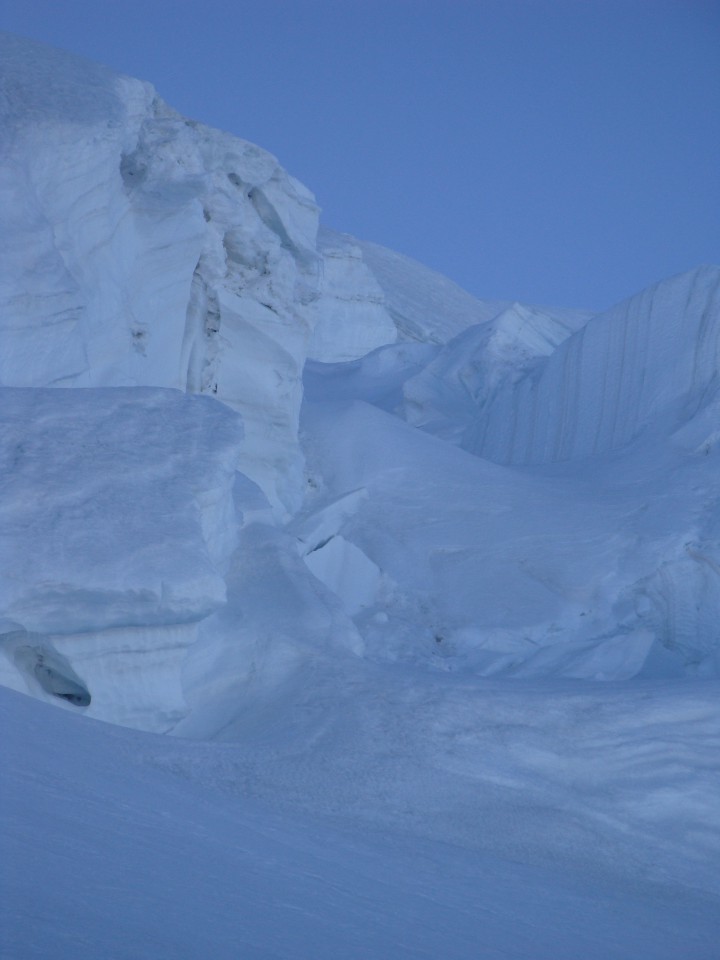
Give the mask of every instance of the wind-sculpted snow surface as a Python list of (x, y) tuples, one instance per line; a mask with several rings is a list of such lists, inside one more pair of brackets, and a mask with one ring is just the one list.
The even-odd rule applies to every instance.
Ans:
[[(715, 870), (717, 809), (714, 772), (717, 702), (710, 691), (614, 692), (488, 690), (483, 697), (457, 683), (439, 696), (426, 677), (368, 674), (350, 687), (292, 688), (285, 711), (250, 711), (241, 743), (199, 743), (129, 731), (68, 715), (0, 690), (4, 761), (0, 773), (5, 829), (0, 837), (0, 953), (14, 960), (75, 960), (80, 942), (88, 957), (133, 960), (149, 955), (176, 960), (338, 960), (498, 957), (504, 960), (714, 960), (720, 928)], [(687, 778), (698, 768), (689, 803)]]

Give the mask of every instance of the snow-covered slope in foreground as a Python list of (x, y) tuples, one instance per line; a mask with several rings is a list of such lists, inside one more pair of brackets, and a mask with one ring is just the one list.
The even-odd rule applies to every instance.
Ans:
[[(681, 695), (651, 689), (629, 700), (617, 690), (611, 698), (534, 691), (529, 699), (495, 690), (481, 700), (475, 691), (459, 689), (439, 702), (426, 677), (397, 686), (372, 677), (350, 697), (353, 754), (343, 747), (343, 728), (330, 731), (311, 749), (256, 724), (245, 746), (168, 740), (67, 715), (0, 690), (4, 762), (2, 770), (3, 821), (0, 897), (2, 955), (15, 960), (71, 960), (79, 955), (127, 960), (148, 956), (186, 960), (202, 956), (225, 960), (364, 960), (368, 957), (532, 960), (712, 960), (720, 933), (718, 899), (707, 885), (716, 848), (705, 848), (708, 815), (718, 816), (710, 775), (696, 780), (691, 810), (685, 807), (683, 768), (712, 764), (714, 696), (700, 687)], [(686, 861), (685, 825), (697, 830), (692, 865)], [(559, 837), (578, 845), (569, 857), (555, 851)], [(294, 708), (316, 709), (307, 692)], [(629, 790), (628, 766), (642, 769)], [(506, 842), (517, 851), (509, 857), (496, 854)], [(381, 713), (374, 709), (375, 697), (386, 701)], [(392, 740), (378, 722), (392, 726)], [(362, 742), (375, 744), (370, 758)], [(694, 874), (677, 882), (683, 869)]]

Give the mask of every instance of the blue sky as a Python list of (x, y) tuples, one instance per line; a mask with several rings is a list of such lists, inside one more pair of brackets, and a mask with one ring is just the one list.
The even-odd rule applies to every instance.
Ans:
[(703, 0), (361, 0), (250, 0), (190, 2), (183, 0), (0, 0), (0, 27), (68, 49), (154, 83), (163, 97), (181, 112), (254, 141), (277, 155), (285, 167), (315, 192), (327, 225), (393, 247), (443, 272), (478, 296), (601, 309), (657, 280), (704, 262), (720, 262), (720, 2)]

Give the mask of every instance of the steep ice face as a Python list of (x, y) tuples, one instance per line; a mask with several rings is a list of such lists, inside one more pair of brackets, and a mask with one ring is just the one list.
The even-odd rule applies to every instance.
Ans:
[(404, 398), (403, 411), (408, 422), (472, 451), (480, 412), (490, 399), (501, 387), (513, 384), (538, 367), (568, 336), (582, 325), (581, 317), (560, 318), (545, 312), (515, 303), (488, 322), (471, 326), (453, 338), (423, 370), (406, 380), (403, 389)]
[[(169, 730), (187, 710), (181, 676), (188, 646), (197, 642), (200, 628), (226, 601), (225, 577), (240, 522), (272, 523), (297, 505), (302, 493), (302, 461), (297, 435), (303, 367), (312, 326), (324, 313), (312, 305), (323, 289), (326, 320), (344, 297), (358, 329), (346, 332), (346, 352), (396, 338), (375, 281), (352, 250), (323, 271), (316, 247), (317, 209), (310, 193), (258, 147), (180, 117), (159, 99), (150, 85), (32, 42), (2, 35), (0, 39), (0, 188), (4, 214), (0, 242), (0, 383), (14, 388), (75, 387), (72, 391), (5, 389), (3, 439), (9, 469), (3, 492), (3, 557), (8, 558), (2, 584), (3, 682), (106, 719), (153, 729)], [(317, 582), (297, 555), (294, 567), (305, 618), (319, 636), (347, 632), (352, 646), (360, 640), (337, 600), (316, 598)], [(145, 388), (149, 385), (214, 397), (242, 414), (243, 430), (232, 413), (212, 402)], [(362, 324), (363, 304), (375, 312), (373, 324)], [(249, 568), (262, 562), (246, 542)], [(267, 627), (277, 643), (283, 630)], [(272, 622), (273, 604), (260, 620)]]
[(187, 646), (196, 639), (197, 623), (226, 603), (225, 572), (237, 542), (238, 522), (232, 498), (243, 432), (237, 414), (211, 399), (154, 388), (65, 390), (3, 388), (0, 392), (0, 647), (3, 683), (90, 709), (91, 715), (164, 730), (184, 712), (179, 669)]
[(318, 249), (322, 252), (322, 276), (320, 284), (320, 296), (310, 308), (311, 314), (315, 318), (314, 329), (307, 356), (316, 361), (331, 363), (358, 359), (376, 348), (395, 342), (399, 333), (386, 306), (384, 293), (364, 260), (361, 249), (352, 237), (323, 229), (319, 235)]
[(242, 466), (278, 508), (290, 508), (299, 498), (301, 465), (297, 443), (297, 422), (301, 397), (300, 376), (312, 323), (305, 309), (318, 296), (317, 209), (309, 192), (284, 172), (273, 157), (253, 145), (182, 118), (164, 104), (151, 86), (38, 44), (3, 35), (0, 39), (0, 126), (3, 130), (0, 176), (3, 228), (0, 240), (0, 384), (16, 386), (165, 386), (214, 395), (243, 413), (246, 435)]
[(516, 383), (506, 381), (486, 405), (478, 420), (473, 452), (498, 462), (523, 463), (560, 461), (603, 455), (628, 443), (650, 426), (666, 434), (681, 428), (715, 402), (720, 381), (720, 267), (705, 266), (657, 284), (594, 319), (562, 344), (541, 368)]

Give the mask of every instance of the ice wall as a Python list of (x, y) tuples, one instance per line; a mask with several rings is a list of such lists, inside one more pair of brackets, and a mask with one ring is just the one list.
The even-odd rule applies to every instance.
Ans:
[(379, 347), (395, 342), (399, 333), (386, 305), (384, 293), (365, 261), (360, 247), (354, 238), (324, 229), (320, 231), (318, 247), (322, 254), (322, 273), (319, 297), (309, 308), (314, 319), (314, 330), (308, 352), (310, 359), (328, 363), (355, 360)]
[(531, 372), (517, 383), (505, 382), (484, 408), (478, 420), (473, 450), (483, 457), (506, 463), (553, 462), (601, 455), (622, 447), (651, 425), (666, 434), (682, 427), (715, 399), (720, 381), (720, 267), (703, 266), (655, 285), (597, 317), (561, 345), (542, 368)]
[(510, 388), (525, 376), (538, 368), (568, 336), (583, 324), (582, 318), (570, 316), (564, 319), (541, 310), (514, 303), (500, 312), (492, 320), (472, 325), (450, 340), (424, 369), (405, 381), (403, 388), (404, 402), (402, 408), (407, 421), (474, 452), (475, 438), (482, 409), (499, 390)]
[(254, 145), (181, 117), (163, 103), (149, 84), (115, 74), (103, 67), (29, 41), (0, 34), (0, 203), (4, 212), (0, 242), (0, 384), (14, 386), (163, 386), (213, 395), (242, 412), (246, 431), (242, 465), (281, 512), (298, 502), (302, 463), (297, 444), (297, 422), (301, 396), (300, 377), (311, 326), (304, 309), (318, 296), (319, 261), (315, 248), (318, 212), (310, 193), (283, 170), (272, 156)]
[(180, 683), (180, 662), (196, 635), (197, 624), (226, 603), (225, 573), (237, 542), (238, 520), (232, 499), (243, 432), (237, 414), (208, 397), (189, 397), (178, 391), (153, 388), (104, 388), (69, 390), (5, 388), (0, 391), (0, 676), (6, 685), (87, 707), (91, 715), (154, 729), (166, 729), (185, 712)]
[[(37, 44), (0, 35), (0, 456), (0, 682), (95, 716), (140, 727), (210, 736), (236, 722), (238, 707), (282, 696), (303, 677), (339, 677), (357, 657), (515, 676), (553, 675), (601, 679), (717, 674), (718, 567), (717, 492), (720, 269), (707, 267), (665, 282), (600, 316), (476, 299), (442, 276), (392, 251), (323, 230), (312, 195), (258, 147), (179, 116), (146, 84)], [(307, 391), (302, 436), (299, 429), (303, 369)]]

